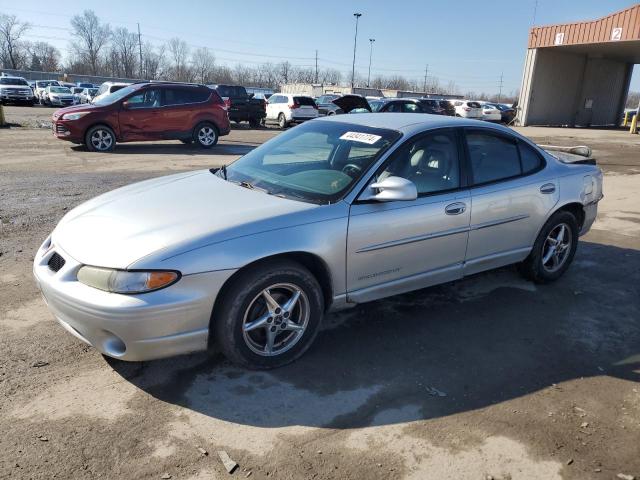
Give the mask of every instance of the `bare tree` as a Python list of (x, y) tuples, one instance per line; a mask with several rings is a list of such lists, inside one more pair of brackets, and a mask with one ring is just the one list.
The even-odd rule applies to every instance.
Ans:
[(139, 55), (138, 46), (138, 39), (137, 35), (125, 28), (120, 27), (115, 29), (112, 36), (112, 48), (115, 52), (123, 76), (127, 78), (133, 78), (138, 72)]
[(46, 42), (36, 42), (30, 45), (29, 49), (31, 56), (31, 62), (30, 69), (37, 71), (55, 72), (59, 70), (61, 56), (60, 52), (57, 48)]
[(193, 73), (189, 67), (188, 62), (189, 54), (190, 50), (188, 44), (180, 38), (175, 37), (170, 39), (167, 45), (169, 56), (171, 63), (171, 76), (173, 80), (187, 82), (192, 80)]
[(159, 79), (164, 77), (167, 69), (166, 62), (165, 47), (163, 46), (156, 48), (149, 42), (145, 42), (142, 47), (143, 53), (143, 77), (149, 79)]
[(111, 31), (108, 24), (101, 24), (95, 13), (91, 10), (85, 10), (82, 15), (75, 15), (71, 20), (71, 25), (73, 29), (72, 35), (77, 39), (72, 44), (73, 49), (81, 60), (86, 62), (90, 68), (90, 73), (94, 75), (98, 74), (100, 59), (100, 52), (110, 39)]
[(28, 23), (19, 21), (15, 15), (8, 15), (0, 14), (0, 54), (3, 65), (13, 69), (18, 69), (25, 60), (25, 51), (24, 46), (20, 40), (30, 27)]
[(192, 65), (197, 82), (198, 81), (203, 84), (209, 82), (215, 69), (215, 57), (206, 47), (196, 49), (192, 56)]

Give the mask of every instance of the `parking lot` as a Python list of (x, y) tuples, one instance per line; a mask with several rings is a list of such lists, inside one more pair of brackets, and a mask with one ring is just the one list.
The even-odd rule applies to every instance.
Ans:
[[(234, 477), (257, 479), (331, 478), (486, 479), (615, 479), (618, 474), (640, 475), (640, 136), (617, 130), (537, 128), (518, 129), (539, 143), (591, 146), (605, 174), (603, 199), (593, 230), (582, 239), (572, 267), (557, 283), (539, 286), (524, 280), (510, 267), (440, 286), (366, 304), (325, 318), (323, 330), (305, 357), (288, 366), (268, 372), (250, 372), (232, 366), (214, 352), (145, 363), (125, 363), (108, 360), (64, 331), (46, 307), (30, 274), (34, 253), (65, 212), (87, 199), (114, 188), (151, 177), (227, 164), (279, 133), (280, 129), (237, 126), (210, 151), (176, 141), (119, 145), (114, 153), (98, 154), (55, 139), (47, 127), (53, 108), (5, 107), (5, 113), (14, 128), (0, 130), (0, 446), (0, 478), (61, 478), (212, 479), (229, 477), (215, 451), (225, 450), (239, 465)], [(225, 205), (211, 205), (212, 216)]]

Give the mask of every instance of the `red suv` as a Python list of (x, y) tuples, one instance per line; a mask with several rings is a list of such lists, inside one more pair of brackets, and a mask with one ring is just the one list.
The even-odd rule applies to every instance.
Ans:
[(230, 134), (230, 125), (226, 108), (223, 101), (217, 92), (203, 85), (162, 82), (144, 82), (127, 86), (91, 104), (86, 104), (59, 109), (53, 115), (53, 133), (57, 138), (79, 144), (85, 144), (90, 151), (108, 152), (114, 149), (116, 142), (178, 139), (185, 143), (195, 142), (204, 148), (211, 148), (217, 143), (219, 136)]

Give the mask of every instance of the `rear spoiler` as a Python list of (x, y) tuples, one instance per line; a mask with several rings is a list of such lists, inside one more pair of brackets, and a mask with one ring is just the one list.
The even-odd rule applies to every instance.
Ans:
[(571, 147), (548, 145), (538, 145), (548, 153), (560, 161), (567, 164), (583, 164), (596, 165), (596, 159), (593, 157), (591, 148), (587, 146), (575, 146)]

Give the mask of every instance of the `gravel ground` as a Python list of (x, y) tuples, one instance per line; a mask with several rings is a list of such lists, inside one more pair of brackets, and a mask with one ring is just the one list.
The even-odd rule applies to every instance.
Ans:
[(640, 137), (618, 131), (526, 128), (521, 130), (538, 142), (592, 145), (605, 171), (605, 195), (594, 229), (582, 239), (572, 268), (554, 285), (539, 286), (522, 280), (511, 267), (479, 275), (461, 281), (371, 303), (326, 318), (324, 329), (309, 352), (295, 364), (270, 372), (249, 372), (234, 367), (214, 353), (132, 364), (107, 360), (60, 328), (43, 303), (31, 276), (31, 261), (38, 246), (68, 209), (104, 191), (145, 178), (228, 163), (279, 132), (271, 129), (255, 130), (239, 127), (208, 152), (176, 142), (120, 145), (114, 154), (93, 154), (53, 138), (45, 126), (51, 109), (8, 107), (7, 121), (24, 126), (0, 131), (0, 452), (0, 478), (25, 479), (63, 478), (211, 479), (228, 477), (216, 452), (224, 449), (239, 465), (234, 477), (268, 478), (467, 479), (613, 479), (620, 473), (640, 477)]

